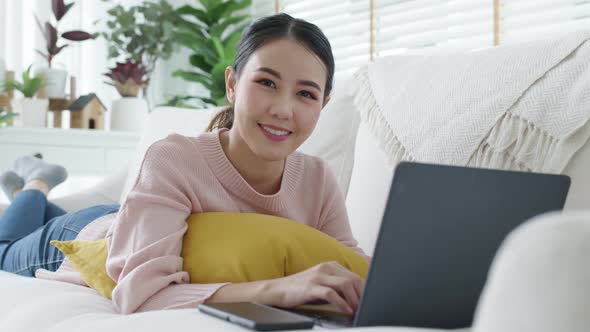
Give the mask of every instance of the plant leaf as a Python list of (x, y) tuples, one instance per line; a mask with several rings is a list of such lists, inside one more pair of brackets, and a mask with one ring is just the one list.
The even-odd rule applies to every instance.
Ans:
[(82, 31), (78, 30), (76, 30), (72, 31), (64, 32), (61, 36), (66, 39), (68, 40), (75, 41), (82, 41), (90, 39), (93, 39), (95, 36), (87, 32)]
[(29, 85), (25, 88), (23, 94), (27, 97), (33, 97), (36, 93), (44, 84), (44, 80), (40, 77), (35, 77), (29, 81)]
[(238, 10), (246, 8), (250, 6), (251, 4), (251, 0), (233, 0), (229, 2), (231, 3), (231, 5), (227, 7), (225, 11), (222, 13), (221, 17), (227, 17), (231, 16), (232, 13)]
[(173, 72), (172, 76), (177, 77), (179, 77), (187, 81), (196, 82), (201, 84), (208, 90), (212, 90), (213, 86), (211, 82), (211, 78), (203, 74), (194, 72), (179, 70), (175, 70), (177, 71)]
[(16, 90), (20, 91), (21, 87), (20, 88), (20, 83), (14, 79), (6, 79), (6, 80), (2, 82), (2, 91), (7, 91)]
[(231, 0), (227, 2), (222, 2), (218, 4), (210, 10), (209, 11), (209, 15), (211, 18), (211, 23), (218, 22), (223, 17), (222, 15), (232, 4)]
[(208, 12), (210, 12), (215, 6), (218, 2), (220, 0), (200, 0), (200, 2), (206, 10)]
[(211, 26), (210, 31), (210, 35), (213, 37), (221, 38), (225, 30), (231, 25), (236, 24), (250, 17), (247, 15), (242, 15), (244, 16), (239, 16), (231, 17), (224, 19), (221, 23), (217, 23)]
[(243, 33), (243, 31), (239, 30), (234, 32), (223, 42), (225, 45), (225, 54), (226, 58), (232, 62), (234, 61), (237, 51), (238, 45), (241, 40)]
[(212, 66), (206, 62), (204, 56), (203, 56), (199, 54), (192, 54), (189, 58), (189, 60), (190, 64), (202, 70), (203, 72), (208, 73), (212, 70), (213, 66)]
[[(19, 115), (18, 113), (6, 113), (8, 114), (0, 115), (0, 125), (3, 125), (9, 123), (11, 122), (9, 120)], [(1, 108), (0, 110), (0, 114), (2, 112)]]
[(49, 22), (45, 22), (45, 30), (47, 45), (47, 49), (50, 55), (54, 55), (57, 53), (52, 53), (51, 49), (52, 50), (56, 49), (57, 38), (57, 31)]
[(225, 106), (227, 105), (227, 101), (225, 97), (226, 96), (215, 99), (215, 104), (213, 105), (218, 106)]
[(194, 23), (181, 18), (176, 23), (176, 29), (177, 33), (189, 33), (194, 34), (201, 38), (206, 38), (202, 30), (206, 28), (205, 24), (199, 23)]
[(112, 45), (110, 45), (108, 49), (108, 58), (113, 59), (111, 58), (115, 58), (119, 56), (119, 51), (116, 46)]
[(43, 57), (43, 58), (47, 60), (49, 57), (49, 55), (39, 50), (34, 50), (39, 54)]
[[(199, 105), (199, 106), (187, 104), (186, 101), (193, 100), (201, 100), (201, 97), (186, 95), (176, 95), (167, 99), (165, 103), (158, 105), (161, 106), (171, 106), (175, 107), (192, 108), (198, 108), (203, 106), (204, 105)], [(203, 104), (202, 102), (199, 104)]]
[(52, 0), (52, 10), (55, 17), (57, 21), (61, 20), (65, 13), (65, 7), (64, 0)]
[(14, 89), (20, 91), (24, 96), (29, 98), (33, 97), (38, 90), (44, 86), (47, 82), (45, 78), (41, 77), (31, 77), (31, 70), (32, 64), (22, 73), (22, 83), (15, 80), (8, 80), (5, 86), (9, 89)]
[(11, 118), (18, 116), (18, 113), (10, 113), (6, 114), (0, 115), (0, 123), (2, 123), (6, 121)]
[(215, 106), (216, 104), (215, 100), (214, 100), (210, 98), (203, 97), (199, 97), (199, 99), (200, 99), (205, 103), (210, 105)]
[(17, 81), (13, 79), (6, 80), (3, 85), (3, 88), (9, 90), (17, 90), (21, 92), (25, 97), (33, 97), (38, 90), (46, 84), (46, 79), (42, 77), (37, 77), (31, 78), (30, 73), (32, 66), (31, 64), (22, 74), (22, 83)]
[(42, 25), (39, 19), (35, 13), (34, 16), (38, 27), (44, 38), (47, 40), (47, 34), (46, 36), (45, 30)]
[(226, 61), (222, 60), (216, 65), (214, 67), (211, 72), (212, 83), (214, 88), (210, 90), (212, 96), (216, 94), (221, 96), (225, 96), (225, 70), (230, 64)]
[(213, 43), (218, 56), (223, 59), (224, 57), (225, 59), (225, 51), (219, 39), (215, 37), (213, 37), (212, 40)]
[(224, 45), (226, 45), (232, 41), (236, 44), (234, 47), (237, 47), (237, 44), (241, 38), (243, 34), (243, 29), (241, 29), (246, 27), (245, 26), (243, 27), (234, 31), (230, 34), (221, 40)]
[(30, 79), (30, 72), (32, 65), (29, 65), (25, 71), (23, 71), (22, 75), (23, 85), (27, 85)]
[(64, 45), (58, 47), (56, 46), (51, 50), (50, 51), (50, 55), (54, 56), (60, 53), (64, 48), (68, 46), (68, 44), (64, 44)]
[(212, 23), (211, 18), (208, 14), (208, 13), (200, 9), (195, 8), (189, 5), (183, 5), (176, 10), (179, 15), (191, 15), (198, 19), (201, 22), (208, 26)]
[(65, 7), (63, 16), (65, 16), (67, 13), (71, 8), (74, 4), (73, 2), (71, 3), (66, 5)]
[(209, 64), (214, 65), (217, 61), (217, 54), (214, 47), (210, 41), (198, 37), (188, 33), (176, 33), (176, 41), (181, 45), (191, 49), (198, 54), (203, 54), (203, 55)]

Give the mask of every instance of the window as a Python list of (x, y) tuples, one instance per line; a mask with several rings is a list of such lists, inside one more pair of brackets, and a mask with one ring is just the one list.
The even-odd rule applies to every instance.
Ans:
[(336, 72), (353, 71), (376, 57), (408, 53), (435, 53), (442, 50), (471, 50), (490, 47), (499, 44), (515, 43), (560, 34), (590, 26), (590, 0), (274, 0), (253, 0), (252, 10), (255, 19), (278, 12), (285, 12), (293, 16), (307, 20), (319, 26), (331, 41), (336, 62)]
[[(317, 25), (324, 33), (330, 41), (336, 62), (336, 72), (352, 71), (369, 62), (370, 58), (370, 2), (366, 0), (328, 0), (318, 1), (284, 0), (274, 2), (275, 6), (268, 6), (263, 7), (263, 3), (273, 3), (272, 1), (261, 0), (253, 1), (254, 17), (259, 17), (273, 14), (277, 10), (308, 21)], [(257, 9), (262, 7), (265, 13), (256, 13)]]
[(503, 44), (520, 42), (533, 39), (545, 38), (565, 33), (590, 27), (590, 0), (499, 0), (500, 4), (499, 10), (501, 19), (500, 26), (500, 43)]
[(452, 1), (430, 0), (382, 0), (375, 3), (375, 46), (376, 56), (384, 56), (409, 52), (425, 52), (435, 48), (472, 49), (493, 46), (494, 16), (492, 0), (458, 0)]

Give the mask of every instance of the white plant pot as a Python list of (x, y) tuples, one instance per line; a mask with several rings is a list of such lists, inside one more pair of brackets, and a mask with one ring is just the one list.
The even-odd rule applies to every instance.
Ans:
[(67, 77), (67, 71), (63, 69), (53, 68), (40, 68), (35, 71), (35, 74), (45, 74), (47, 78), (47, 98), (65, 98), (66, 94), (65, 89)]
[(132, 97), (123, 97), (123, 98), (113, 101), (110, 113), (111, 125), (110, 127), (112, 131), (124, 131), (141, 132), (143, 128), (148, 115), (148, 106), (146, 100), (142, 98)]
[(14, 111), (20, 115), (15, 118), (15, 125), (25, 127), (46, 127), (47, 123), (47, 111), (49, 103), (49, 99), (22, 98), (20, 99), (13, 99), (12, 104)]

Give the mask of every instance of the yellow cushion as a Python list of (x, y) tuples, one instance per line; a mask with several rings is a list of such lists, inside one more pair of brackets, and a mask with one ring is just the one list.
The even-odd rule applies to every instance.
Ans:
[[(245, 213), (211, 212), (190, 215), (187, 219), (188, 228), (183, 240), (182, 256), (184, 260), (183, 269), (189, 273), (191, 283), (214, 283), (229, 282), (236, 283), (279, 278), (299, 272), (326, 261), (335, 261), (365, 279), (368, 271), (368, 263), (363, 257), (333, 238), (309, 226), (284, 218), (268, 215)], [(111, 298), (112, 290), (116, 284), (106, 273), (106, 259), (107, 255), (106, 240), (95, 241), (50, 241), (70, 259), (74, 268), (79, 272), (86, 283), (107, 298)]]
[(73, 266), (80, 274), (83, 280), (90, 286), (98, 291), (102, 295), (110, 299), (112, 291), (116, 284), (106, 273), (107, 246), (106, 240), (86, 241), (59, 241), (53, 240), (49, 242), (55, 246), (69, 258)]

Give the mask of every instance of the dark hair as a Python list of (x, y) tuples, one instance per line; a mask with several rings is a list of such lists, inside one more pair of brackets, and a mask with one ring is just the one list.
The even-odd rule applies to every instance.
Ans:
[[(324, 101), (331, 92), (333, 83), (334, 69), (335, 65), (330, 43), (321, 30), (315, 25), (304, 20), (300, 19), (294, 18), (287, 14), (283, 13), (275, 15), (268, 16), (255, 21), (245, 32), (239, 44), (233, 67), (237, 76), (239, 76), (250, 57), (257, 49), (273, 41), (283, 38), (290, 38), (300, 43), (320, 58), (326, 67), (328, 72), (324, 95)], [(206, 131), (211, 131), (216, 128), (226, 128), (230, 129), (233, 125), (234, 113), (233, 107), (229, 106), (217, 114), (212, 120)]]

